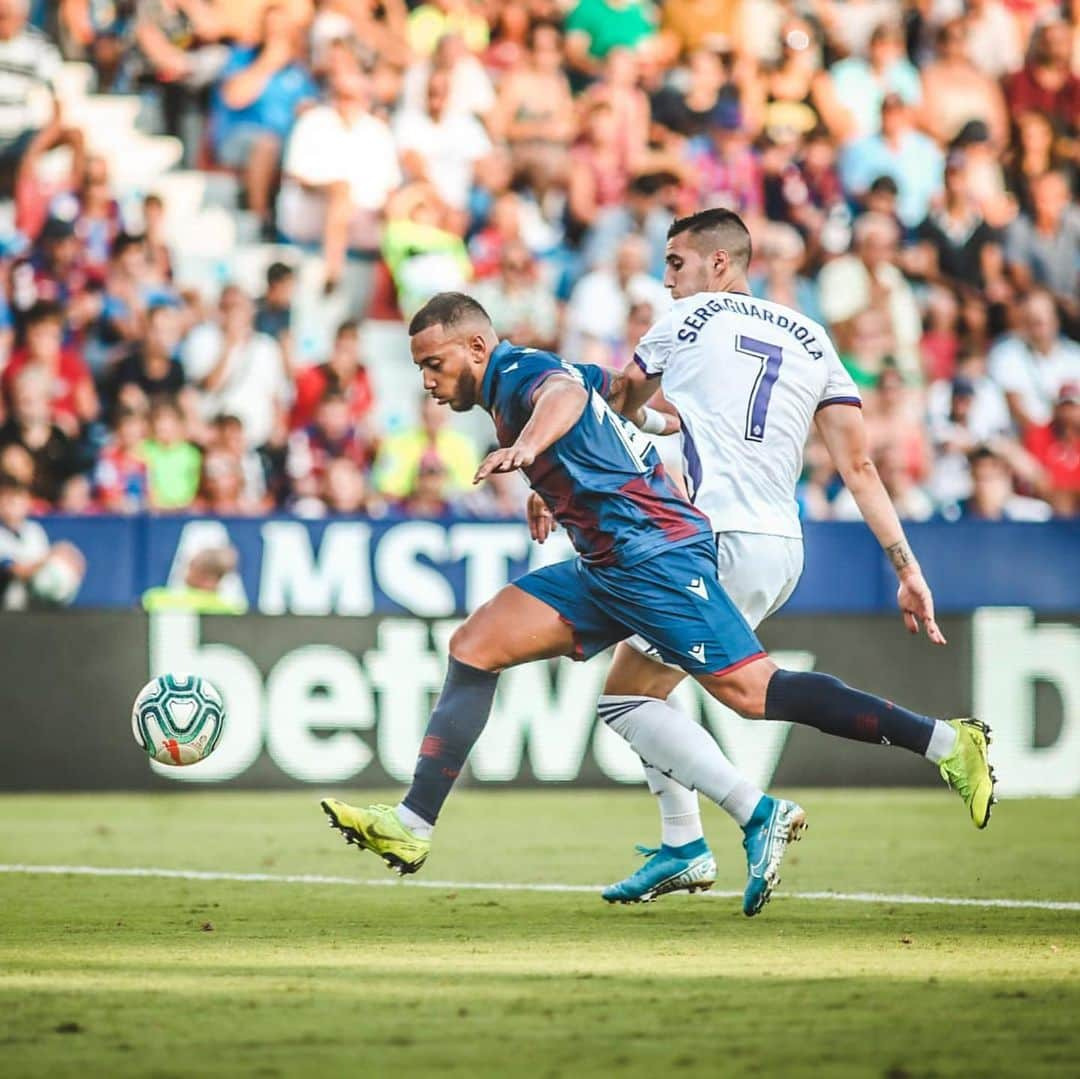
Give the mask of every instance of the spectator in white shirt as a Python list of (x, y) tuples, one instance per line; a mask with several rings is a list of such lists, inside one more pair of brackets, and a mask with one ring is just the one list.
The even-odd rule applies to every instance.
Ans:
[(973, 63), (991, 78), (999, 79), (1022, 67), (1021, 34), (1017, 23), (999, 0), (966, 0), (968, 32), (968, 52)]
[(1036, 289), (1026, 296), (1021, 305), (1018, 332), (1005, 338), (992, 348), (989, 355), (990, 375), (1004, 392), (1013, 421), (1022, 434), (1031, 425), (1042, 426), (1050, 421), (1054, 404), (1063, 385), (1080, 382), (1080, 346), (1060, 335), (1060, 325), (1052, 294), (1044, 289)]
[(573, 290), (568, 304), (562, 354), (574, 362), (590, 362), (609, 367), (618, 361), (623, 345), (627, 319), (631, 307), (637, 303), (649, 303), (657, 319), (672, 305), (670, 298), (660, 281), (645, 272), (649, 257), (649, 246), (641, 236), (631, 235), (622, 241), (617, 251), (613, 266), (603, 266), (582, 277)]
[(254, 305), (250, 297), (234, 284), (222, 289), (219, 305), (221, 320), (202, 324), (192, 331), (184, 347), (182, 359), (189, 380), (200, 385), (203, 420), (210, 421), (221, 415), (235, 416), (242, 421), (248, 446), (257, 448), (269, 444), (283, 444), (286, 432), (285, 413), (293, 395), (280, 347), (274, 338), (254, 331)]
[(971, 489), (969, 455), (979, 444), (992, 444), (1005, 450), (1008, 444), (1019, 454), (1019, 445), (1011, 441), (1011, 418), (1001, 389), (987, 375), (984, 357), (976, 353), (958, 359), (956, 377), (933, 382), (927, 393), (927, 429), (933, 447), (934, 459), (929, 485), (930, 492), (940, 505), (950, 505), (969, 496)]
[(84, 146), (82, 131), (63, 125), (55, 84), (63, 63), (59, 51), (44, 34), (27, 25), (28, 0), (0, 0), (0, 199), (16, 194), (18, 177), (32, 175), (42, 154), (60, 145), (68, 145), (76, 156), (75, 171), (79, 168)]
[(51, 545), (42, 525), (27, 519), (31, 506), (30, 490), (23, 481), (5, 473), (0, 473), (0, 610), (21, 610), (40, 603), (66, 605), (74, 598), (85, 574), (85, 560), (76, 548), (65, 542)]
[(496, 101), (495, 91), (490, 78), (480, 60), (469, 52), (462, 37), (454, 33), (447, 33), (440, 39), (430, 60), (425, 60), (409, 65), (405, 72), (402, 90), (402, 108), (412, 111), (423, 111), (431, 73), (436, 70), (446, 71), (449, 76), (447, 111), (471, 115), (483, 120), (494, 108)]
[(352, 48), (345, 42), (336, 42), (328, 52), (329, 103), (311, 108), (299, 118), (290, 137), (283, 165), (284, 178), (278, 204), (278, 226), (290, 242), (311, 243), (322, 241), (328, 291), (338, 284), (349, 248), (371, 252), (378, 249), (382, 209), (391, 193), (402, 183), (395, 142), (387, 125), (371, 113), (372, 83)]
[(450, 74), (445, 69), (435, 68), (428, 79), (425, 110), (407, 110), (400, 113), (394, 125), (394, 133), (406, 173), (414, 180), (425, 180), (433, 184), (444, 202), (454, 210), (461, 211), (466, 205), (476, 163), (491, 152), (491, 144), (483, 127), (473, 115), (449, 110)]
[(840, 257), (826, 264), (818, 278), (821, 309), (827, 323), (843, 338), (851, 319), (870, 306), (879, 307), (889, 314), (894, 341), (894, 354), (898, 367), (909, 382), (920, 380), (919, 344), (922, 334), (922, 319), (911, 287), (895, 263), (899, 240), (899, 228), (892, 219), (870, 211), (857, 218), (854, 229), (854, 252)]

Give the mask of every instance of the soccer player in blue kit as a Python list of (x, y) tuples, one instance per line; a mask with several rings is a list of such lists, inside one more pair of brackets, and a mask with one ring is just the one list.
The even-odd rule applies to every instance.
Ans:
[[(488, 455), (475, 475), (478, 483), (490, 474), (522, 470), (575, 547), (578, 557), (525, 574), (471, 614), (450, 638), (446, 680), (422, 741), (412, 784), (398, 806), (355, 807), (331, 798), (320, 803), (330, 822), (350, 842), (375, 853), (400, 874), (417, 872), (427, 859), (436, 818), (489, 715), (500, 671), (521, 663), (562, 656), (583, 660), (636, 633), (646, 640), (663, 660), (683, 668), (717, 699), (743, 716), (800, 723), (859, 740), (871, 720), (887, 742), (921, 752), (937, 721), (852, 688), (827, 674), (786, 672), (776, 667), (718, 581), (715, 544), (708, 518), (686, 500), (671, 481), (650, 441), (616, 413), (622, 392), (616, 377), (592, 365), (570, 365), (551, 353), (499, 341), (482, 306), (462, 293), (442, 293), (430, 299), (409, 325), (413, 359), (429, 395), (458, 412), (481, 406), (492, 416), (501, 448)], [(777, 824), (786, 840), (797, 839), (806, 816), (794, 802), (777, 802)]]

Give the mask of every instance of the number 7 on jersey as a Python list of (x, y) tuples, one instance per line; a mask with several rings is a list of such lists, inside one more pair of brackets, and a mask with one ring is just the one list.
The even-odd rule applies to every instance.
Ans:
[(761, 364), (755, 380), (748, 405), (744, 438), (750, 441), (763, 442), (768, 410), (774, 385), (778, 378), (783, 357), (782, 348), (750, 337), (738, 335), (736, 345), (736, 352), (756, 358)]

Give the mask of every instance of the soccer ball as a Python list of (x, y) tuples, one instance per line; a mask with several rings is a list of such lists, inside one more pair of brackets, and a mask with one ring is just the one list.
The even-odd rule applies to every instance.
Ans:
[(132, 713), (132, 728), (136, 742), (157, 762), (172, 765), (188, 765), (198, 762), (212, 752), (220, 739), (225, 719), (225, 709), (221, 695), (212, 683), (195, 675), (171, 673), (155, 678), (140, 691), (134, 703)]

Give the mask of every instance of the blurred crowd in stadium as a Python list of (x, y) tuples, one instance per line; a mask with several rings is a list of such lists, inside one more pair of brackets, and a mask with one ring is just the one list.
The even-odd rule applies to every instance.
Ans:
[[(824, 322), (862, 392), (877, 465), (903, 516), (1032, 520), (1080, 514), (1080, 6), (1037, 0), (530, 0), (322, 0), (0, 0), (0, 469), (6, 489), (27, 491), (34, 512), (373, 513), (519, 515), (521, 484), (504, 478), (476, 492), (470, 478), (486, 446), (431, 403), (393, 430), (378, 422), (379, 365), (409, 361), (365, 346), (368, 322), (400, 323), (434, 290), (465, 287), (488, 308), (500, 334), (577, 359), (621, 368), (669, 299), (661, 283), (665, 231), (674, 216), (720, 204), (743, 214), (755, 236), (754, 291)], [(232, 180), (230, 207), (269, 253), (259, 288), (176, 275), (177, 246), (190, 238), (155, 184), (133, 194), (127, 165), (95, 151), (95, 131), (70, 120), (57, 87), (74, 62), (91, 71), (91, 95), (138, 98), (144, 127), (180, 141), (185, 168)], [(320, 356), (301, 355), (294, 327), (299, 257), (318, 257), (320, 295), (347, 294), (346, 313)], [(821, 446), (810, 444), (800, 496), (810, 519), (857, 518)]]

